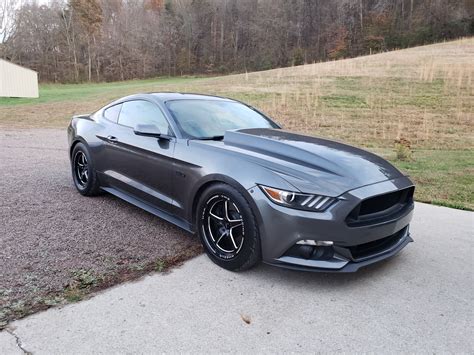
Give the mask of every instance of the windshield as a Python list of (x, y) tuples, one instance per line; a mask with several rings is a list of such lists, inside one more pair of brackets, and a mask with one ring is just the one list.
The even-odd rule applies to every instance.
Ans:
[(200, 139), (223, 136), (225, 131), (229, 130), (247, 128), (278, 128), (278, 126), (259, 113), (248, 107), (240, 103), (232, 101), (210, 100), (197, 100), (175, 100), (167, 101), (166, 104), (174, 117), (181, 130), (187, 138), (196, 138)]

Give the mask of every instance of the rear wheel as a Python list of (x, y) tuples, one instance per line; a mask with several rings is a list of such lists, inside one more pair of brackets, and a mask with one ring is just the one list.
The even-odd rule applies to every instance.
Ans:
[(256, 220), (253, 214), (251, 207), (243, 195), (230, 185), (219, 183), (208, 188), (202, 195), (199, 201), (197, 211), (197, 218), (198, 230), (202, 244), (211, 260), (225, 269), (236, 271), (247, 270), (261, 260), (260, 242)]
[(99, 183), (90, 154), (86, 146), (82, 143), (79, 143), (74, 146), (71, 157), (71, 165), (73, 180), (76, 188), (83, 196), (93, 196), (100, 193)]

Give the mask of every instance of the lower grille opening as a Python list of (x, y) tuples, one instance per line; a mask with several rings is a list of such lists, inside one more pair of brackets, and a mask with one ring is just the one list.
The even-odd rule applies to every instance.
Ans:
[(399, 242), (401, 238), (405, 236), (408, 227), (406, 227), (394, 234), (384, 238), (380, 239), (367, 243), (349, 247), (347, 247), (351, 253), (354, 260), (363, 259), (371, 256), (378, 253), (388, 250), (394, 246)]

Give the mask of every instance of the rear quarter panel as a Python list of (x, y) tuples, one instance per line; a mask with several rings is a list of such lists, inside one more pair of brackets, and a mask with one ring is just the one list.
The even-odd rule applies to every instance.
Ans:
[(94, 162), (96, 170), (101, 171), (101, 162), (103, 158), (101, 154), (103, 150), (103, 142), (97, 136), (99, 132), (103, 132), (106, 129), (103, 123), (95, 119), (94, 115), (91, 116), (87, 115), (79, 115), (73, 117), (68, 127), (69, 158), (71, 155), (74, 145), (80, 142), (87, 146)]

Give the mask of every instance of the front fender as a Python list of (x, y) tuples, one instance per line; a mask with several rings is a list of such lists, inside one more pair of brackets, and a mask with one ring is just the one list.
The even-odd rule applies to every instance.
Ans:
[[(199, 197), (206, 187), (213, 183), (218, 182), (229, 184), (238, 190), (243, 195), (256, 211), (256, 206), (249, 191), (259, 183), (264, 183), (269, 186), (290, 190), (296, 189), (284, 179), (268, 169), (252, 162), (248, 161), (243, 157), (237, 154), (229, 154), (228, 152), (201, 147), (197, 144), (190, 147), (186, 145), (177, 144), (175, 152), (175, 169), (176, 167), (175, 199), (178, 205), (180, 205), (183, 216), (188, 222), (194, 225), (196, 207)], [(260, 215), (256, 217), (260, 220)]]

